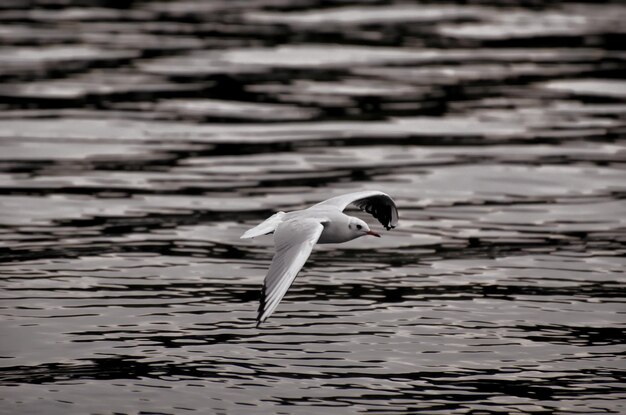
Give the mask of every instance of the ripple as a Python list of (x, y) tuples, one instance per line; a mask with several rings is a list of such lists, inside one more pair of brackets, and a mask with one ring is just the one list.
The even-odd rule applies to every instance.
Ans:
[(273, 13), (269, 12), (252, 12), (245, 15), (246, 19), (255, 22), (309, 26), (316, 26), (322, 24), (341, 25), (358, 24), (385, 24), (403, 22), (425, 22), (474, 18), (482, 17), (488, 9), (474, 6), (442, 5), (444, 6), (426, 5), (397, 4), (393, 5), (365, 7), (350, 6), (338, 8), (292, 12)]
[(520, 38), (532, 38), (544, 36), (574, 36), (582, 34), (593, 34), (617, 32), (623, 32), (619, 22), (626, 16), (626, 8), (618, 5), (587, 5), (580, 4), (566, 6), (559, 10), (555, 10), (535, 12), (527, 10), (519, 10), (507, 13), (491, 12), (487, 22), (443, 25), (440, 29), (441, 33), (445, 35), (463, 38), (478, 38), (484, 40)]
[(564, 80), (548, 82), (544, 87), (552, 90), (568, 92), (582, 95), (603, 96), (621, 98), (626, 98), (626, 82), (615, 80), (581, 79), (577, 79), (575, 80)]

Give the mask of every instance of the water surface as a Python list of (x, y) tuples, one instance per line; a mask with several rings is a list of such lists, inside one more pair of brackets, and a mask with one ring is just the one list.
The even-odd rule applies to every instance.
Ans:
[[(0, 5), (0, 223), (1, 323), (0, 412), (8, 414), (207, 414), (309, 414), (313, 413), (436, 414), (618, 414), (626, 412), (624, 377), (626, 180), (625, 163), (626, 104), (624, 6), (619, 2), (520, 2), (514, 7), (484, 1), (407, 3), (264, 0), (254, 1), (142, 1), (117, 9), (101, 1), (41, 2), (35, 8), (16, 0)], [(261, 284), (273, 252), (272, 239), (240, 240), (239, 235), (277, 210), (297, 210), (339, 193), (376, 188), (391, 194), (400, 207), (400, 226), (382, 237), (317, 248), (274, 315), (259, 329), (254, 326)]]

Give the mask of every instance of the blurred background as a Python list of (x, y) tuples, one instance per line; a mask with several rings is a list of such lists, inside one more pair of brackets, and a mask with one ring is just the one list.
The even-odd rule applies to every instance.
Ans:
[[(3, 0), (0, 4), (0, 268), (2, 289), (0, 331), (0, 414), (359, 413), (392, 414), (582, 414), (626, 412), (624, 379), (625, 247), (626, 7), (621, 1), (487, 1), (195, 0), (173, 1)], [(275, 314), (261, 329), (254, 328), (260, 288), (273, 252), (272, 237), (241, 241), (239, 235), (278, 210), (296, 210), (344, 192), (377, 189), (392, 195), (400, 207), (400, 226), (380, 238), (317, 248)]]

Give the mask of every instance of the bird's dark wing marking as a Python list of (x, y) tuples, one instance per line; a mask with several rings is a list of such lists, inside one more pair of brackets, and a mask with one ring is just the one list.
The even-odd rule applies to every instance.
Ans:
[(379, 191), (361, 191), (334, 197), (319, 203), (314, 206), (335, 206), (342, 210), (351, 204), (366, 212), (371, 214), (380, 221), (383, 226), (388, 230), (397, 226), (398, 220), (398, 211), (394, 201), (389, 195)]
[(398, 225), (398, 214), (396, 205), (390, 197), (386, 195), (377, 195), (355, 200), (352, 204), (359, 208), (359, 209), (368, 213), (375, 217), (388, 231)]

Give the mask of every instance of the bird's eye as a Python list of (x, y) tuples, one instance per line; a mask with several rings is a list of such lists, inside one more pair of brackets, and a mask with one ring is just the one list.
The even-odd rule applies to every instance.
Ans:
[(357, 229), (361, 230), (362, 228), (362, 226), (360, 225), (356, 225)]

